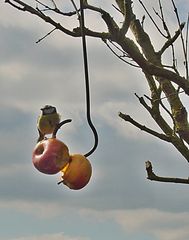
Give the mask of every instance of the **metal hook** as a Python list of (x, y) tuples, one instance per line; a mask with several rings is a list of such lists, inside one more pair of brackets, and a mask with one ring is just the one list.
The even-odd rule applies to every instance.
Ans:
[(81, 34), (82, 38), (83, 54), (84, 64), (85, 78), (86, 96), (86, 107), (87, 121), (94, 135), (94, 145), (92, 149), (83, 156), (87, 157), (90, 156), (96, 149), (98, 145), (98, 134), (96, 129), (93, 123), (92, 124), (90, 109), (90, 92), (89, 77), (88, 68), (87, 51), (85, 33), (84, 14), (83, 1), (84, 0), (80, 0), (80, 7), (81, 15), (80, 20)]

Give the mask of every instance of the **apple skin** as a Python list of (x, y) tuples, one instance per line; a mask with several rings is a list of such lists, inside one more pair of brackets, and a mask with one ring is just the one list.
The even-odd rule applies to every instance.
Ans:
[(66, 165), (64, 169), (62, 169), (63, 174), (62, 179), (63, 177), (63, 183), (71, 189), (77, 190), (82, 188), (86, 186), (88, 183), (91, 177), (92, 173), (92, 167), (88, 159), (84, 156), (80, 154), (75, 154), (70, 156), (70, 160), (68, 164)]
[(64, 143), (59, 140), (55, 138), (49, 138), (51, 139), (46, 139), (39, 142), (38, 142), (33, 151), (32, 158), (33, 165), (41, 172), (47, 174), (55, 174), (59, 172), (69, 161), (70, 157), (68, 148)]

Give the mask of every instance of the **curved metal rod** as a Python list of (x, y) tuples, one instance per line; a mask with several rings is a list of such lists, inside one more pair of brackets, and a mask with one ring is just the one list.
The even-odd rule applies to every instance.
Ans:
[(92, 122), (91, 118), (90, 109), (90, 92), (89, 79), (88, 68), (87, 51), (86, 45), (85, 30), (84, 17), (83, 0), (80, 0), (80, 7), (81, 15), (80, 19), (81, 33), (82, 39), (83, 53), (84, 65), (85, 77), (86, 95), (86, 108), (87, 120), (90, 127), (94, 135), (94, 140), (95, 140), (93, 148), (88, 152), (85, 154), (83, 155), (86, 157), (90, 156), (96, 149), (98, 145), (98, 134), (96, 129)]
[(67, 119), (62, 121), (58, 124), (57, 124), (53, 132), (52, 137), (52, 138), (56, 138), (57, 131), (65, 124), (69, 123), (73, 120), (69, 119)]

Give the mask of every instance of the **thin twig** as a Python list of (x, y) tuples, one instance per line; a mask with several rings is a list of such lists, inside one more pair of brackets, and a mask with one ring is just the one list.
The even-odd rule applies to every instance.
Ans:
[(139, 97), (136, 92), (135, 95), (138, 99), (139, 101), (142, 105), (144, 107), (148, 110), (147, 111), (151, 113), (152, 109), (151, 108), (145, 101), (143, 97)]
[[(13, 0), (16, 4), (13, 4), (10, 0), (6, 0), (6, 3), (8, 3), (18, 9), (22, 11), (28, 12), (37, 16), (46, 22), (49, 23), (55, 27), (59, 30), (71, 36), (75, 37), (79, 37), (80, 36), (76, 33), (64, 27), (59, 23), (53, 20), (51, 17), (47, 16), (38, 9), (36, 9), (32, 7), (24, 2), (20, 0)], [(16, 5), (17, 3), (19, 5)]]
[[(181, 30), (181, 39), (184, 56), (184, 59), (186, 71), (186, 79), (188, 79), (189, 75), (188, 62), (186, 48), (183, 35)], [(172, 4), (173, 5), (176, 17), (179, 27), (180, 29), (181, 24), (180, 19), (176, 5), (174, 1), (175, 0), (171, 0)]]
[(174, 43), (180, 34), (181, 33), (180, 28), (181, 30), (184, 26), (184, 25), (180, 27), (178, 31), (176, 31), (174, 36), (172, 37), (171, 38), (171, 34), (165, 20), (164, 16), (163, 9), (162, 5), (161, 0), (159, 0), (159, 4), (160, 12), (161, 16), (154, 10), (157, 16), (161, 19), (163, 26), (163, 27), (167, 34), (167, 39), (168, 39), (167, 41), (159, 52), (159, 54), (163, 54), (165, 50), (171, 46), (172, 55), (173, 67), (174, 71), (179, 74), (177, 69), (175, 55), (175, 51), (173, 43)]
[(58, 28), (55, 28), (53, 29), (44, 36), (35, 42), (37, 43), (41, 42), (43, 40), (57, 29)]
[(54, 8), (57, 8), (57, 6), (54, 0), (51, 0), (52, 4), (53, 2)]
[(189, 178), (182, 178), (166, 177), (161, 177), (156, 175), (153, 171), (152, 163), (149, 161), (147, 161), (145, 162), (147, 174), (147, 179), (154, 181), (162, 182), (171, 183), (176, 183), (189, 184)]
[[(169, 96), (173, 96), (179, 94), (184, 93), (184, 89), (183, 91), (178, 91), (180, 92), (170, 94)], [(155, 101), (159, 101), (165, 99), (167, 99), (167, 96), (159, 98), (152, 100)]]
[[(186, 40), (185, 44), (186, 50), (186, 56), (187, 62), (185, 62), (186, 72), (187, 74), (189, 72), (188, 67), (188, 44), (189, 30), (189, 12), (188, 15), (186, 27)], [(187, 79), (189, 79), (189, 76), (186, 76)]]
[(74, 1), (75, 0), (69, 0), (71, 1), (76, 13), (77, 13), (78, 19), (80, 19), (80, 17), (79, 10), (78, 10), (76, 5)]
[(142, 6), (147, 14), (151, 20), (152, 22), (155, 26), (158, 31), (163, 37), (167, 38), (167, 37), (160, 29), (152, 17), (149, 13), (149, 12), (141, 0), (138, 0), (139, 2)]
[(179, 26), (179, 30), (176, 31), (173, 37), (170, 37), (165, 43), (161, 49), (158, 53), (161, 54), (174, 43), (181, 34), (181, 32), (184, 27), (185, 23), (182, 23), (180, 27)]
[(119, 118), (120, 117), (124, 120), (130, 123), (141, 130), (142, 130), (158, 138), (167, 142), (171, 142), (171, 138), (168, 136), (164, 134), (159, 133), (137, 122), (128, 115), (126, 114), (124, 114), (120, 112), (119, 114)]
[[(168, 110), (167, 106), (166, 108), (165, 106), (161, 100), (163, 98), (159, 98), (159, 101), (158, 101), (162, 108), (165, 110), (172, 120), (173, 122), (173, 126), (177, 125), (175, 124), (175, 120), (173, 116), (172, 117), (172, 113)], [(147, 99), (151, 101), (152, 104), (156, 102), (157, 102), (157, 99), (154, 100), (150, 98), (146, 95), (144, 95)], [(175, 135), (175, 130), (174, 133)]]
[[(167, 123), (161, 115), (159, 109), (159, 100), (157, 103), (154, 101), (154, 97), (152, 103), (152, 107), (151, 107), (145, 102), (143, 97), (140, 97), (135, 93), (136, 96), (139, 100), (143, 107), (147, 110), (158, 125), (166, 135), (167, 136), (171, 138), (172, 135), (173, 137), (173, 133), (174, 133), (171, 127), (170, 128), (170, 124)], [(158, 102), (158, 107), (157, 105)], [(171, 141), (173, 140), (172, 138)]]
[(144, 27), (145, 15), (143, 15), (141, 22), (141, 25), (143, 29)]
[(121, 10), (113, 4), (112, 5), (118, 12), (122, 14)]
[(47, 5), (38, 0), (35, 0), (35, 2), (41, 5), (47, 10), (55, 10), (51, 8)]
[(40, 10), (43, 11), (53, 11), (64, 16), (70, 16), (68, 17), (75, 15), (76, 13), (76, 11), (68, 12), (63, 12), (58, 8), (57, 7), (54, 1), (52, 1), (52, 2), (54, 6), (54, 8), (52, 8), (38, 0), (34, 0), (45, 8), (46, 9)]
[(9, 4), (15, 8), (22, 11), (25, 11), (25, 7), (23, 6), (24, 7), (19, 7), (19, 6), (13, 3), (9, 0), (4, 0), (6, 1), (4, 2)]
[[(140, 68), (139, 67), (139, 66), (135, 64), (130, 63), (130, 62), (125, 60), (124, 58), (123, 60), (123, 56), (118, 55), (113, 49), (111, 46), (110, 48), (110, 46), (105, 39), (102, 39), (103, 41), (113, 54), (117, 57), (122, 61), (125, 63), (126, 63), (134, 67)], [(110, 43), (112, 43), (111, 40)], [(126, 56), (125, 54), (124, 57)]]

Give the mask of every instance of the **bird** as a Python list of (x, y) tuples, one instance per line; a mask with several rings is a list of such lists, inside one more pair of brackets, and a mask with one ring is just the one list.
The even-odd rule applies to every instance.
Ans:
[(45, 137), (45, 135), (53, 133), (53, 132), (55, 128), (60, 122), (61, 117), (60, 117), (59, 113), (57, 113), (56, 107), (50, 105), (46, 105), (40, 109), (42, 112), (40, 116), (38, 118), (37, 122), (37, 126), (39, 134), (38, 142), (44, 139)]

